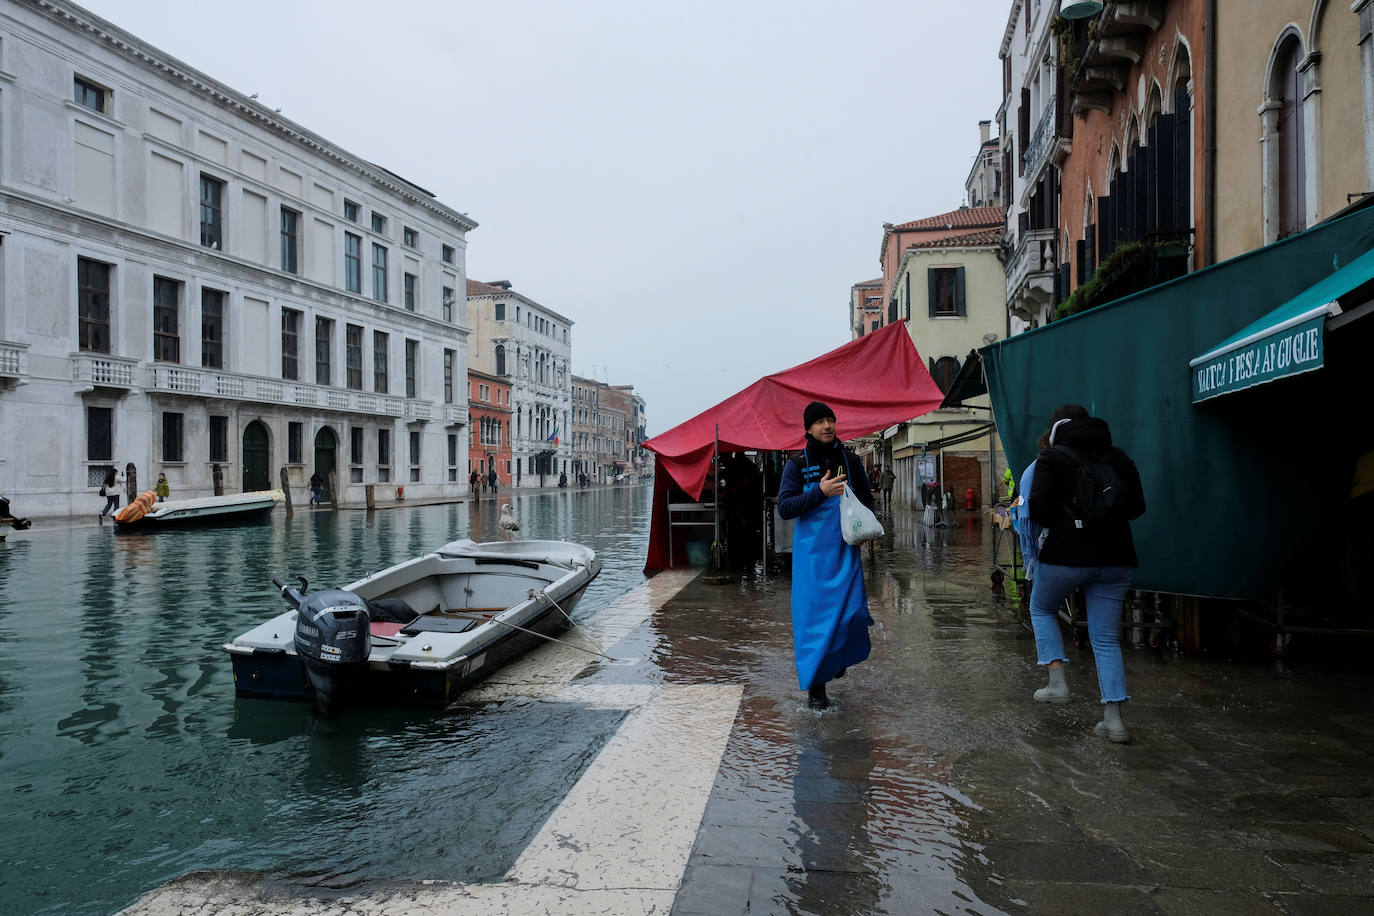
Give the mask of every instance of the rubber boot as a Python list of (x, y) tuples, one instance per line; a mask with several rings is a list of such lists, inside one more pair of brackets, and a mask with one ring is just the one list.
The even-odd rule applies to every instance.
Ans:
[(1040, 702), (1063, 704), (1069, 703), (1070, 693), (1066, 680), (1065, 669), (1061, 666), (1048, 668), (1049, 680), (1047, 686), (1034, 692), (1034, 699)]
[(1122, 721), (1119, 702), (1103, 703), (1104, 713), (1103, 721), (1099, 722), (1094, 728), (1095, 733), (1102, 736), (1115, 743), (1129, 743), (1130, 735)]
[(824, 682), (810, 688), (808, 692), (808, 707), (815, 709), (823, 709), (828, 708), (830, 704)]

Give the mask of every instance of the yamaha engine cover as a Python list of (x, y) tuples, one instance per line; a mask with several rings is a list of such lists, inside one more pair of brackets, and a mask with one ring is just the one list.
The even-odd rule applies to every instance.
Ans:
[(294, 641), (295, 650), (305, 669), (306, 675), (315, 692), (318, 705), (325, 711), (332, 711), (337, 696), (346, 691), (350, 684), (367, 669), (370, 652), (370, 617), (364, 600), (354, 593), (338, 589), (328, 589), (306, 594), (299, 605)]

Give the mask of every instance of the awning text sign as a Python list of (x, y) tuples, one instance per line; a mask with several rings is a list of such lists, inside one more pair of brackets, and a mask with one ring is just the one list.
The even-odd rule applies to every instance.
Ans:
[(1198, 402), (1285, 377), (1317, 369), (1324, 364), (1323, 326), (1327, 315), (1323, 313), (1304, 321), (1214, 356), (1193, 366), (1193, 403)]

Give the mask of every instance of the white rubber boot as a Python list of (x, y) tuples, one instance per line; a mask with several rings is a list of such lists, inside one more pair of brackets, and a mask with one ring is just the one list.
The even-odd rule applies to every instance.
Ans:
[(1057, 667), (1049, 667), (1049, 681), (1046, 687), (1034, 691), (1034, 699), (1040, 702), (1063, 704), (1069, 703), (1070, 693), (1066, 680), (1065, 670), (1062, 666)]
[(1110, 702), (1103, 704), (1104, 712), (1103, 720), (1093, 728), (1096, 733), (1115, 743), (1128, 743), (1130, 739), (1130, 734), (1122, 721), (1119, 702)]

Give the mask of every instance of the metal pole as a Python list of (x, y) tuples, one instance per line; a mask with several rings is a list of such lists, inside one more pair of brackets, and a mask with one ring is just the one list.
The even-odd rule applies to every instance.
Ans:
[(719, 514), (720, 510), (719, 501), (719, 475), (720, 471), (719, 456), (719, 425), (715, 424), (715, 448), (713, 456), (714, 473), (713, 478), (713, 543), (719, 546)]

